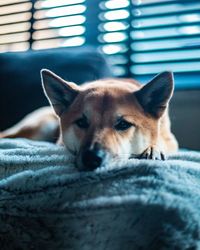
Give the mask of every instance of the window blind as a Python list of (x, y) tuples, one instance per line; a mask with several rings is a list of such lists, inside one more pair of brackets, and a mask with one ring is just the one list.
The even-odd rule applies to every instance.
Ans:
[(200, 1), (190, 0), (91, 0), (6, 0), (8, 1), (0, 0), (0, 52), (11, 51), (19, 51), (31, 49), (35, 50), (62, 47), (69, 47), (90, 45), (95, 46), (106, 55), (115, 75), (121, 77), (133, 77), (145, 81), (157, 73), (166, 70), (172, 70), (175, 74), (177, 85), (188, 86), (200, 85)]
[(119, 1), (113, 0), (109, 0), (107, 1), (102, 1), (99, 5), (101, 12), (99, 15), (99, 21), (100, 23), (98, 28), (100, 33), (98, 37), (99, 43), (101, 44), (99, 47), (103, 53), (109, 56), (108, 57), (109, 63), (111, 64), (114, 74), (118, 76), (129, 75), (129, 69), (128, 64), (130, 55), (129, 54), (130, 36), (129, 32), (131, 20), (130, 16), (131, 2), (128, 0), (123, 0)]
[(39, 49), (59, 47), (66, 46), (64, 47), (73, 46), (80, 46), (85, 43), (85, 39), (84, 35), (85, 31), (85, 27), (84, 24), (86, 19), (85, 14), (86, 8), (84, 0), (50, 0), (46, 1), (42, 0), (40, 1), (36, 1), (34, 7), (34, 12), (33, 19), (34, 17), (33, 31), (33, 40), (32, 49)]
[(30, 1), (22, 0), (0, 0), (0, 50), (1, 52), (8, 51), (21, 51), (29, 49), (30, 45), (29, 42), (30, 38), (31, 18), (31, 12), (32, 4)]
[(143, 0), (141, 1), (133, 1), (132, 20), (132, 30), (130, 35), (132, 40), (131, 47), (131, 73), (135, 76), (141, 79), (145, 79), (151, 75), (166, 70), (170, 70), (175, 72), (177, 86), (181, 85), (186, 86), (189, 82), (191, 87), (198, 85), (200, 85), (200, 76), (199, 72), (200, 68), (200, 1), (184, 0), (163, 0), (159, 1), (153, 0)]
[(83, 0), (37, 0), (33, 1), (17, 0), (0, 0), (0, 52), (26, 50), (30, 48), (35, 50), (52, 48), (66, 46), (64, 47), (75, 46), (82, 46), (85, 42), (85, 36), (84, 38), (85, 29), (84, 24), (86, 19), (85, 14), (86, 7)]

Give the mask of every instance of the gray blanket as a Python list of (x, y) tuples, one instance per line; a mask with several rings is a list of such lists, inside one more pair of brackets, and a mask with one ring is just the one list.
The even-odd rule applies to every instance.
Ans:
[(65, 250), (138, 250), (146, 249), (150, 250), (163, 249), (200, 249), (200, 153), (196, 152), (183, 151), (170, 157), (167, 161), (140, 160), (134, 159), (128, 161), (112, 162), (107, 166), (92, 172), (78, 172), (74, 167), (71, 159), (67, 158), (63, 148), (49, 143), (35, 142), (19, 139), (14, 140), (2, 139), (0, 143), (0, 250), (7, 250), (22, 249)]

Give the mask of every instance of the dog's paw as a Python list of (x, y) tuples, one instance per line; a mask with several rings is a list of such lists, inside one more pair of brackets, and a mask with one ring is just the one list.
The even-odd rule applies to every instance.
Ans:
[(149, 147), (140, 155), (140, 159), (145, 159), (160, 160), (166, 160), (166, 157), (164, 153), (159, 150), (155, 147)]

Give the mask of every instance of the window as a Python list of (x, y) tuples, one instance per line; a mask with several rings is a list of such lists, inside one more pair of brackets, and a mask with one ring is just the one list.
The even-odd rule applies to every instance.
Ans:
[(42, 0), (40, 1), (36, 1), (34, 6), (34, 10), (33, 37), (32, 35), (33, 40), (32, 49), (50, 48), (64, 46), (66, 47), (71, 46), (80, 46), (85, 43), (85, 39), (84, 35), (85, 31), (85, 27), (84, 24), (86, 19), (85, 15), (86, 7), (83, 0), (50, 0), (46, 1)]
[(86, 19), (85, 13), (86, 7), (83, 0), (40, 0), (36, 1), (14, 0), (8, 0), (5, 5), (5, 0), (0, 0), (0, 52), (9, 51), (15, 51), (31, 49), (35, 50), (52, 48), (66, 46), (64, 47), (73, 46), (82, 46), (85, 42), (85, 36), (84, 38), (85, 28), (84, 24)]
[(35, 50), (59, 47), (69, 47), (91, 45), (95, 46), (106, 55), (115, 75), (122, 77), (132, 77), (145, 81), (157, 73), (166, 70), (171, 70), (175, 72), (176, 81), (177, 87), (181, 86), (192, 87), (200, 84), (200, 2), (192, 0), (101, 0), (37, 0), (33, 1), (29, 0), (0, 0), (0, 51), (21, 51), (31, 49)]
[(32, 16), (31, 11), (32, 5), (30, 1), (18, 0), (11, 0), (3, 1), (5, 0), (0, 0), (0, 50), (1, 52), (8, 51), (21, 51), (26, 50), (30, 48), (29, 42), (31, 38), (30, 34), (31, 24), (31, 20)]
[(162, 0), (158, 1), (154, 0), (143, 0), (141, 1), (134, 1), (133, 15), (131, 37), (132, 42), (131, 45), (131, 72), (136, 76), (142, 79), (161, 71), (168, 70), (175, 72), (176, 82), (176, 87), (191, 87), (200, 85), (200, 75), (199, 71), (200, 67), (200, 1), (184, 0)]

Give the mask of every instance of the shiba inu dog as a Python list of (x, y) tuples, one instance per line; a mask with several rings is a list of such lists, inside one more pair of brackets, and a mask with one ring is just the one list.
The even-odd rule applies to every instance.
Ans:
[(74, 156), (77, 167), (84, 170), (92, 170), (101, 166), (106, 161), (110, 159), (128, 159), (133, 157), (160, 160), (164, 160), (166, 155), (175, 152), (179, 148), (176, 140), (170, 129), (170, 122), (168, 114), (168, 107), (169, 101), (173, 93), (173, 76), (171, 72), (164, 72), (158, 75), (145, 85), (143, 85), (132, 79), (107, 79), (99, 80), (84, 84), (79, 86), (74, 83), (65, 81), (49, 70), (43, 69), (41, 73), (43, 89), (52, 107), (44, 107), (30, 114), (15, 126), (3, 132), (1, 137), (13, 138), (18, 137), (25, 137), (30, 139), (51, 141), (56, 138), (58, 143), (64, 145), (67, 153)]

